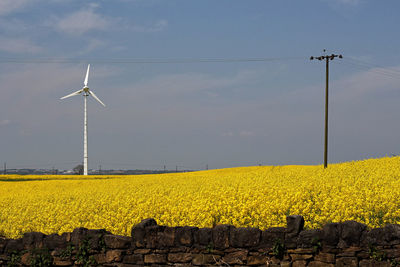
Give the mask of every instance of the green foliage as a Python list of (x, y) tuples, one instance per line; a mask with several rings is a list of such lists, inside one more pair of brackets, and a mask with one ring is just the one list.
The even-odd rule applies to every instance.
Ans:
[(53, 260), (52, 256), (50, 254), (49, 250), (46, 248), (41, 248), (39, 249), (34, 249), (31, 251), (30, 252), (30, 266), (33, 267), (47, 267), (52, 266)]
[(89, 238), (87, 238), (83, 240), (78, 249), (76, 257), (77, 257), (77, 262), (84, 267), (96, 266), (97, 264), (93, 256), (90, 256), (89, 253), (90, 247)]
[(376, 261), (380, 261), (378, 262), (384, 261), (387, 257), (386, 258), (386, 253), (377, 249), (375, 246), (371, 245), (369, 245), (369, 252), (370, 258)]
[(272, 248), (272, 255), (279, 259), (283, 259), (284, 254), (285, 250), (285, 247), (283, 243), (280, 239), (276, 239)]
[(211, 252), (214, 248), (214, 244), (211, 242), (207, 245), (206, 249), (208, 253), (212, 253)]
[(72, 243), (69, 242), (66, 248), (66, 249), (61, 252), (60, 257), (65, 260), (66, 259), (70, 259), (72, 255), (72, 253), (75, 248)]
[(10, 259), (7, 264), (8, 267), (20, 266), (21, 264), (20, 265), (21, 257), (21, 252), (16, 251), (12, 251), (10, 255)]
[(320, 237), (314, 237), (311, 241), (311, 242), (313, 249), (313, 253), (315, 253), (315, 254), (319, 252), (321, 250), (322, 246), (321, 242), (319, 238)]
[(104, 253), (106, 250), (106, 246), (104, 238), (104, 233), (101, 233), (99, 236), (99, 246), (102, 252)]

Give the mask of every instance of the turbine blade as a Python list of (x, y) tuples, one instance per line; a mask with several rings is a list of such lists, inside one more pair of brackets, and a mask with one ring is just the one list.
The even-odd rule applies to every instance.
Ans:
[(89, 90), (89, 93), (101, 104), (105, 107), (106, 106), (93, 92)]
[(84, 83), (85, 86), (89, 85), (88, 84), (88, 79), (90, 67), (90, 64), (88, 64), (87, 72), (86, 75)]
[(79, 95), (81, 93), (82, 93), (83, 90), (82, 89), (75, 92), (65, 96), (59, 99), (65, 99), (72, 96)]

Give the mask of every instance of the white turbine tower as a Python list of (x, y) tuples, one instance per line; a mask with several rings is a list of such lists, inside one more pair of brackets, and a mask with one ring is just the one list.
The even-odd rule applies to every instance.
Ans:
[(87, 143), (88, 145), (87, 139), (88, 141), (87, 134), (87, 127), (88, 123), (87, 122), (87, 96), (92, 95), (99, 103), (105, 107), (105, 104), (92, 92), (94, 91), (89, 90), (88, 83), (88, 79), (90, 67), (90, 63), (87, 69), (86, 76), (84, 82), (84, 86), (82, 89), (70, 94), (65, 96), (59, 99), (63, 99), (83, 93), (84, 99), (84, 171), (83, 175), (88, 175), (88, 152)]

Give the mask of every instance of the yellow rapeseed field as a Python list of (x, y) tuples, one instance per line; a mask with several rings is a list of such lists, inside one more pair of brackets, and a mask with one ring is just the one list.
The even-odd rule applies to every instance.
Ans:
[(0, 176), (0, 235), (15, 238), (28, 231), (39, 231), (47, 234), (71, 231), (78, 226), (95, 229), (104, 228), (115, 234), (130, 235), (130, 228), (145, 218), (155, 218), (160, 225), (179, 226), (188, 225), (202, 227), (211, 227), (216, 224), (231, 224), (238, 227), (243, 226), (258, 227), (262, 229), (275, 226), (285, 226), (287, 214), (296, 214), (304, 216), (307, 228), (317, 228), (328, 222), (338, 222), (348, 220), (355, 220), (366, 224), (371, 227), (383, 226), (388, 223), (400, 223), (400, 157), (388, 157), (336, 164), (330, 164), (327, 170), (320, 166), (277, 166), (245, 167), (174, 174), (127, 176), (22, 176), (6, 175)]

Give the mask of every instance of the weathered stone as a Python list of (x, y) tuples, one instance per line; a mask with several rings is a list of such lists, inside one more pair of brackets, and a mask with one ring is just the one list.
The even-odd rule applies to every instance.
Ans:
[(178, 247), (174, 247), (169, 249), (170, 254), (171, 253), (186, 252), (188, 251), (188, 248), (186, 247), (180, 246)]
[(134, 254), (149, 254), (151, 251), (151, 249), (136, 249), (135, 251), (134, 249)]
[(261, 232), (262, 231), (257, 228), (231, 228), (230, 235), (230, 246), (235, 247), (241, 248), (244, 247), (253, 247), (258, 246), (259, 243), (261, 238)]
[(396, 258), (400, 258), (400, 249), (387, 249), (383, 252), (385, 252), (387, 258), (393, 259)]
[(201, 228), (198, 230), (198, 234), (199, 238), (198, 241), (200, 245), (204, 245), (206, 246), (211, 244), (212, 240), (212, 228)]
[(77, 246), (83, 242), (87, 237), (88, 229), (86, 228), (81, 227), (79, 228), (75, 228), (71, 234), (71, 241), (73, 244), (73, 245)]
[(192, 246), (195, 242), (195, 237), (197, 234), (198, 228), (196, 227), (192, 227), (186, 226), (184, 227), (177, 227), (175, 228), (176, 242), (177, 245), (190, 246)]
[(298, 236), (297, 241), (297, 247), (300, 248), (307, 248), (316, 247), (316, 249), (318, 249), (317, 247), (323, 244), (321, 243), (322, 237), (322, 231), (318, 229), (312, 229), (314, 230), (309, 230), (301, 231)]
[(94, 254), (93, 257), (97, 264), (103, 264), (107, 262), (106, 255), (103, 253), (99, 254)]
[(69, 266), (73, 265), (73, 262), (70, 260), (63, 259), (59, 257), (55, 257), (53, 260), (53, 265), (56, 266)]
[(336, 266), (338, 267), (347, 266), (354, 267), (358, 267), (358, 261), (356, 257), (344, 257), (340, 258), (337, 258), (336, 261)]
[(244, 264), (242, 263), (246, 260), (248, 252), (247, 250), (240, 250), (238, 251), (229, 253), (225, 255), (222, 259), (225, 263), (230, 264)]
[(292, 267), (292, 264), (293, 263), (284, 261), (280, 263), (280, 267)]
[(44, 246), (51, 250), (58, 248), (64, 249), (67, 245), (67, 243), (63, 236), (61, 236), (57, 234), (53, 234), (45, 236), (44, 241), (43, 239)]
[(391, 266), (390, 262), (376, 261), (375, 261), (371, 259), (367, 260), (361, 260), (359, 263), (359, 267), (391, 267)]
[(337, 256), (338, 257), (352, 257), (356, 256), (357, 252), (361, 251), (361, 248), (357, 247), (352, 247), (348, 248), (341, 251), (343, 252), (337, 253), (336, 257)]
[(191, 253), (171, 253), (169, 254), (168, 255), (168, 260), (169, 262), (178, 263), (186, 263), (191, 261), (193, 257)]
[(123, 251), (121, 250), (110, 250), (106, 252), (106, 261), (109, 262), (120, 262), (122, 259), (122, 255)]
[(123, 258), (123, 263), (136, 264), (142, 264), (144, 263), (143, 258), (144, 258), (143, 255), (139, 254), (133, 254), (131, 255), (125, 255)]
[(20, 262), (24, 265), (29, 265), (30, 263), (31, 254), (28, 252), (26, 253), (24, 253), (21, 257), (21, 258)]
[(157, 247), (160, 248), (172, 247), (174, 245), (175, 237), (175, 228), (171, 227), (165, 227), (163, 231), (161, 231), (157, 232)]
[(37, 232), (30, 232), (24, 234), (22, 240), (25, 249), (28, 249), (39, 248), (43, 247), (43, 240), (45, 236), (43, 233)]
[(146, 233), (145, 229), (149, 227), (156, 226), (157, 226), (157, 222), (153, 219), (149, 218), (151, 219), (147, 219), (140, 221), (142, 222), (138, 224), (133, 227), (132, 226), (131, 235), (133, 244), (137, 247), (145, 247), (146, 245), (145, 239), (146, 235)]
[(263, 231), (262, 232), (261, 237), (260, 246), (264, 247), (271, 248), (278, 242), (280, 242), (282, 244), (284, 243), (285, 235), (285, 228), (281, 227), (273, 227), (275, 228), (270, 228)]
[(164, 254), (146, 254), (148, 255), (144, 255), (144, 263), (166, 263), (167, 261), (167, 256)]
[(116, 249), (124, 249), (129, 248), (131, 242), (131, 238), (130, 237), (115, 235), (105, 235), (104, 237), (104, 241), (107, 248)]
[(323, 226), (322, 233), (322, 242), (323, 246), (337, 247), (336, 246), (339, 241), (339, 224), (337, 223), (328, 223)]
[(386, 232), (388, 233), (387, 237), (387, 241), (391, 244), (389, 245), (396, 245), (400, 244), (400, 225), (399, 225), (390, 224), (385, 226)]
[(0, 237), (0, 254), (3, 253), (4, 249), (5, 248), (7, 243), (7, 239)]
[(7, 243), (5, 248), (5, 252), (8, 252), (19, 251), (23, 250), (23, 244), (21, 239), (16, 239), (12, 240), (9, 240)]
[(155, 225), (157, 226), (149, 226), (145, 228), (145, 239), (146, 248), (157, 248), (158, 246), (158, 234), (159, 232), (163, 232), (166, 227), (165, 226), (161, 226)]
[(292, 267), (306, 267), (307, 265), (307, 261), (303, 260), (298, 260), (300, 261), (296, 261), (292, 263)]
[(353, 246), (358, 246), (360, 243), (361, 238), (362, 234), (366, 229), (366, 225), (359, 223), (355, 221), (345, 221), (347, 222), (340, 223), (339, 226), (340, 239), (338, 245), (338, 247), (343, 248)]
[(309, 254), (290, 254), (290, 256), (293, 261), (304, 260), (312, 259), (313, 257), (313, 255)]
[(214, 227), (212, 231), (212, 235), (214, 247), (217, 249), (224, 249), (229, 247), (229, 243), (230, 229), (234, 226), (228, 225), (218, 225)]
[(314, 249), (310, 248), (299, 248), (295, 249), (288, 249), (287, 252), (291, 254), (310, 254), (314, 253)]
[(314, 260), (326, 263), (335, 263), (335, 254), (321, 252), (316, 255), (315, 254)]
[(393, 234), (392, 231), (396, 232), (397, 228), (397, 227), (390, 225), (383, 228), (376, 228), (372, 229), (364, 234), (362, 240), (361, 245), (365, 246), (374, 245), (387, 246), (391, 244), (391, 242), (395, 242), (397, 241), (396, 237), (396, 233)]
[(306, 266), (311, 267), (332, 267), (336, 266), (334, 264), (318, 261), (312, 261)]
[(291, 215), (286, 217), (287, 223), (287, 225), (286, 232), (288, 236), (296, 236), (303, 230), (304, 224), (304, 219), (302, 216), (298, 215)]
[(269, 262), (269, 258), (267, 256), (255, 255), (253, 256), (249, 256), (247, 259), (247, 265), (265, 265)]
[(192, 264), (195, 265), (202, 265), (214, 263), (214, 264), (220, 260), (221, 258), (222, 257), (218, 255), (206, 254), (195, 254), (193, 255)]

